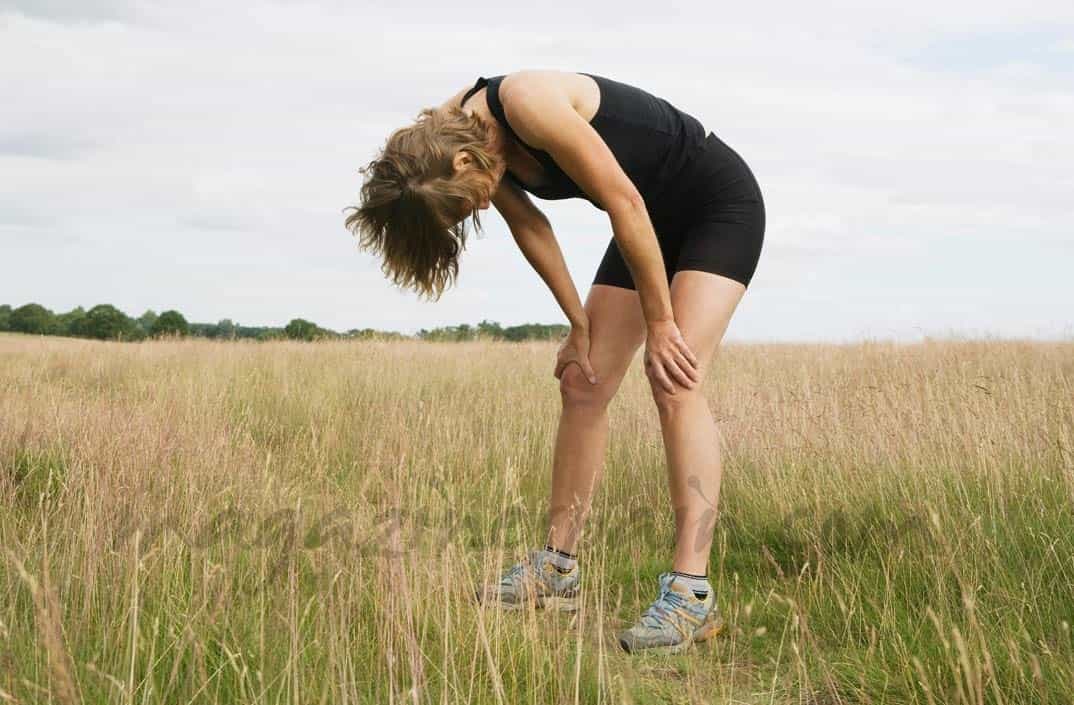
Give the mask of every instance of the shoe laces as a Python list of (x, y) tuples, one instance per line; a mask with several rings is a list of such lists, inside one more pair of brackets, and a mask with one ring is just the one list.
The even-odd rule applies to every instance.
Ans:
[(509, 569), (500, 579), (500, 584), (504, 586), (511, 586), (516, 584), (523, 579), (523, 577), (528, 567), (525, 562), (520, 562)]
[(683, 594), (670, 589), (670, 580), (661, 583), (661, 590), (657, 599), (646, 609), (641, 618), (641, 623), (645, 626), (652, 628), (658, 628), (670, 621), (673, 613), (679, 608), (687, 604), (687, 598)]
[(521, 561), (513, 566), (501, 577), (500, 584), (504, 586), (511, 586), (520, 584), (525, 578), (526, 573), (529, 572), (536, 576), (539, 561), (536, 552), (532, 552)]

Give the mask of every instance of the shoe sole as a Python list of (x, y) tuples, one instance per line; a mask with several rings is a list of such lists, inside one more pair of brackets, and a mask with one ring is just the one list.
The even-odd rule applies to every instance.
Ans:
[(577, 611), (579, 606), (577, 597), (560, 597), (552, 596), (550, 597), (538, 598), (536, 605), (540, 608), (547, 610), (567, 612), (573, 612)]
[(494, 598), (484, 599), (480, 592), (474, 596), (478, 604), (485, 606), (499, 605), (505, 611), (515, 611), (523, 609), (532, 603), (535, 608), (550, 611), (573, 612), (577, 611), (579, 607), (579, 599), (578, 595), (569, 597), (555, 596), (536, 596), (532, 602), (527, 601), (519, 602), (507, 602), (498, 600)]
[[(574, 597), (569, 598), (551, 596), (547, 597), (537, 597), (532, 603), (534, 607), (538, 609), (542, 609), (549, 611), (574, 612), (578, 610), (578, 599)], [(504, 610), (520, 610), (525, 608), (531, 603), (527, 602), (513, 603), (501, 602), (500, 604)]]
[(660, 646), (645, 647), (632, 651), (628, 644), (620, 639), (620, 646), (628, 653), (677, 654), (687, 650), (695, 643), (703, 642), (718, 636), (723, 630), (724, 625), (721, 619), (703, 624), (694, 634), (692, 639), (685, 640), (677, 644)]

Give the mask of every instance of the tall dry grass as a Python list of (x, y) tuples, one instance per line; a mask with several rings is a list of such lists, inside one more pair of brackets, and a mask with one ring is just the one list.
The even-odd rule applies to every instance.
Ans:
[(1074, 521), (1074, 345), (991, 341), (896, 344), (726, 346), (706, 385), (724, 439), (725, 478), (711, 571), (729, 627), (724, 636), (683, 656), (624, 655), (613, 639), (655, 597), (657, 573), (667, 568), (673, 531), (658, 420), (637, 360), (612, 407), (608, 465), (582, 547), (584, 607), (573, 617), (476, 609), (468, 597), (474, 581), (492, 577), (541, 539), (559, 397), (551, 343), (223, 343), (192, 341), (123, 344), (0, 335), (0, 614), (0, 702), (31, 703), (790, 703), (1070, 703), (1074, 676)]

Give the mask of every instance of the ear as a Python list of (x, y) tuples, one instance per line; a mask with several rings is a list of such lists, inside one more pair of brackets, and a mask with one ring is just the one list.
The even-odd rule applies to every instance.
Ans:
[(457, 172), (472, 164), (473, 160), (470, 154), (465, 150), (458, 150), (453, 157), (453, 168), (455, 172)]

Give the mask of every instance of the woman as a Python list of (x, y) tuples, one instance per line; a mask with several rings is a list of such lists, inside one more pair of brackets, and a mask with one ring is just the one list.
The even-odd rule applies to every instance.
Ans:
[[(479, 211), (495, 205), (526, 258), (549, 287), (571, 324), (553, 369), (561, 387), (562, 411), (555, 443), (547, 544), (507, 571), (497, 583), (478, 588), (478, 599), (516, 609), (526, 604), (567, 610), (576, 609), (581, 570), (573, 550), (603, 466), (607, 434), (607, 408), (641, 342), (645, 342), (644, 367), (660, 417), (676, 524), (676, 543), (671, 571), (660, 576), (659, 596), (634, 626), (618, 637), (625, 650), (679, 651), (718, 632), (721, 624), (707, 572), (721, 473), (717, 431), (701, 386), (730, 319), (754, 273), (762, 246), (766, 215), (759, 185), (743, 159), (692, 116), (642, 89), (591, 73), (529, 70), (479, 79), (435, 109), (422, 109), (415, 124), (393, 132), (380, 156), (363, 169), (362, 203), (346, 219), (362, 246), (383, 256), (383, 270), (398, 284), (437, 298), (457, 272), (457, 259), (465, 244), (467, 215), (480, 230)], [(609, 215), (613, 235), (582, 306), (549, 222), (525, 192), (547, 199), (584, 198)]]

